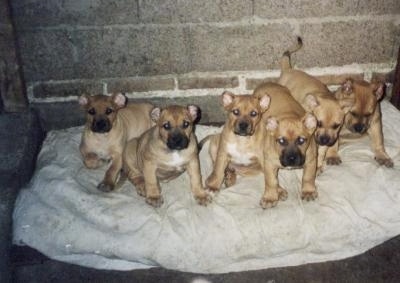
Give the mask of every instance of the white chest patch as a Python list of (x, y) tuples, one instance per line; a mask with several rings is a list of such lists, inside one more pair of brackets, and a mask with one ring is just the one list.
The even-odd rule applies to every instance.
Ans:
[(106, 159), (110, 158), (109, 147), (109, 139), (107, 135), (108, 134), (95, 134), (88, 139), (86, 140), (87, 146), (101, 158)]
[(172, 154), (172, 158), (168, 163), (168, 165), (176, 167), (180, 167), (181, 166), (185, 163), (185, 159), (178, 153), (180, 152), (173, 152)]
[(239, 164), (248, 165), (252, 163), (252, 158), (256, 156), (255, 155), (254, 153), (245, 148), (238, 147), (236, 143), (231, 143), (227, 145), (227, 151), (228, 153), (231, 157), (231, 161), (234, 163)]

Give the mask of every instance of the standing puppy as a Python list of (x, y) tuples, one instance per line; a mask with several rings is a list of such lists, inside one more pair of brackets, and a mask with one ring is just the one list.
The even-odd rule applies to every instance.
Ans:
[(301, 195), (302, 199), (308, 200), (314, 200), (318, 195), (315, 184), (317, 165), (317, 147), (313, 136), (317, 123), (316, 119), (311, 113), (306, 113), (302, 107), (291, 95), (287, 88), (275, 83), (264, 83), (257, 87), (254, 92), (254, 96), (261, 97), (269, 95), (271, 99), (271, 104), (269, 108), (265, 113), (263, 119), (267, 131), (265, 137), (263, 151), (263, 168), (265, 179), (265, 191), (260, 203), (263, 209), (276, 206), (278, 200), (287, 200), (287, 191), (278, 184), (278, 171), (282, 168), (290, 169), (297, 168), (303, 168)]
[[(328, 148), (334, 145), (338, 138), (339, 132), (343, 124), (345, 115), (350, 109), (354, 103), (354, 99), (350, 94), (339, 97), (335, 97), (324, 84), (315, 78), (302, 71), (293, 69), (290, 63), (290, 55), (298, 50), (302, 47), (302, 41), (299, 36), (297, 46), (292, 49), (285, 52), (282, 57), (281, 62), (281, 74), (278, 83), (288, 88), (291, 94), (303, 107), (307, 111), (313, 113), (317, 120), (317, 127), (314, 135), (316, 143), (318, 144), (318, 168), (322, 169), (323, 164)], [(327, 163), (332, 163), (328, 158)]]
[[(371, 140), (371, 146), (375, 155), (375, 159), (380, 165), (384, 165), (387, 167), (393, 167), (393, 162), (386, 152), (384, 147), (381, 115), (380, 102), (384, 94), (384, 84), (376, 81), (369, 83), (365, 81), (355, 81), (348, 78), (336, 92), (335, 95), (340, 99), (341, 97), (354, 96), (355, 100), (354, 105), (345, 117), (344, 127), (342, 129), (340, 135), (340, 139), (348, 137), (349, 138), (354, 138), (361, 137), (368, 133)], [(331, 160), (330, 164), (340, 164), (341, 160), (337, 152), (339, 143), (337, 141), (334, 147), (330, 148), (327, 153), (327, 159)]]
[(198, 119), (199, 113), (199, 107), (192, 105), (186, 107), (180, 106), (170, 106), (163, 109), (158, 108), (154, 108), (151, 113), (151, 117), (156, 125), (147, 131), (139, 138), (135, 138), (128, 142), (124, 154), (124, 170), (129, 179), (136, 188), (138, 194), (145, 197), (148, 204), (157, 207), (161, 206), (163, 202), (159, 181), (168, 181), (177, 177), (187, 170), (190, 177), (191, 187), (194, 196), (198, 203), (202, 205), (206, 205), (211, 201), (210, 197), (203, 188), (199, 162), (197, 141), (194, 132), (194, 122)]
[(90, 95), (82, 95), (79, 99), (79, 104), (86, 110), (86, 122), (82, 136), (80, 146), (80, 151), (82, 155), (85, 166), (91, 169), (95, 169), (110, 161), (111, 165), (106, 172), (103, 181), (97, 186), (99, 190), (106, 192), (112, 191), (114, 187), (122, 166), (122, 154), (127, 140), (137, 137), (152, 126), (152, 122), (150, 118), (150, 112), (153, 106), (145, 103), (127, 105), (127, 98), (122, 94), (115, 94), (111, 96), (101, 95), (88, 96)]
[(213, 171), (206, 181), (206, 187), (210, 190), (215, 192), (219, 190), (224, 180), (226, 187), (234, 185), (236, 181), (236, 174), (245, 175), (255, 174), (261, 172), (262, 156), (262, 147), (265, 129), (260, 121), (263, 114), (269, 106), (270, 99), (267, 95), (256, 97), (249, 95), (235, 95), (231, 92), (225, 91), (222, 95), (222, 102), (225, 109), (229, 114), (221, 133), (206, 137), (201, 143), (205, 143), (205, 140), (210, 139), (210, 154), (213, 161)]

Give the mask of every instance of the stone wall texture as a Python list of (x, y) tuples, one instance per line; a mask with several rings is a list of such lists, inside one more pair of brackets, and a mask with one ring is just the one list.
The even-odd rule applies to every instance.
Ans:
[(279, 60), (283, 52), (295, 42), (297, 36), (302, 36), (305, 46), (292, 57), (295, 66), (318, 76), (329, 85), (337, 84), (347, 76), (370, 79), (376, 73), (382, 79), (394, 68), (400, 39), (400, 0), (367, 0), (363, 1), (343, 0), (270, 0), (255, 0), (251, 1), (235, 0), (90, 0), (20, 0), (10, 1), (21, 55), (24, 75), (28, 89), (28, 96), (31, 102), (75, 100), (82, 92), (95, 93), (125, 92), (131, 98), (196, 96), (219, 95), (225, 88), (240, 93), (249, 93), (260, 81), (276, 79), (279, 75)]

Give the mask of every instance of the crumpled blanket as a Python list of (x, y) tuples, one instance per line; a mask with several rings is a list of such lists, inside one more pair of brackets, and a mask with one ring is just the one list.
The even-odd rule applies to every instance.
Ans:
[[(275, 208), (264, 210), (258, 205), (264, 189), (263, 174), (252, 177), (239, 177), (236, 185), (220, 192), (207, 207), (199, 206), (192, 196), (186, 172), (175, 180), (161, 184), (164, 203), (161, 208), (154, 208), (148, 205), (127, 180), (116, 192), (106, 193), (100, 192), (96, 188), (106, 169), (89, 170), (84, 167), (78, 148), (82, 127), (49, 132), (38, 157), (36, 171), (28, 186), (21, 190), (15, 205), (13, 240), (15, 244), (31, 246), (53, 259), (95, 268), (123, 270), (160, 266), (171, 269), (200, 273), (219, 273), (295, 265), (341, 259), (359, 254), (399, 234), (400, 230), (400, 113), (386, 101), (382, 101), (382, 108), (386, 150), (395, 162), (394, 168), (381, 167), (374, 161), (368, 137), (342, 146), (339, 151), (343, 162), (340, 166), (328, 166), (316, 181), (319, 193), (318, 199), (309, 203), (300, 199), (300, 186), (302, 170), (281, 170), (279, 176), (281, 185), (288, 190), (289, 196), (287, 200), (279, 203)], [(212, 170), (207, 143), (200, 154), (203, 182)], [(210, 133), (219, 132), (221, 128), (198, 126), (195, 131), (199, 139)]]

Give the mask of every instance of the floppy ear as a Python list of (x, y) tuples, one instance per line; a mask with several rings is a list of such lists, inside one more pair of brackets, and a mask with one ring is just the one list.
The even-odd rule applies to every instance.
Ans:
[(156, 107), (151, 111), (150, 116), (153, 122), (157, 122), (159, 120), (161, 112), (161, 109), (158, 107)]
[(270, 104), (270, 99), (269, 95), (265, 95), (267, 94), (263, 95), (260, 99), (259, 97), (259, 103), (263, 111), (266, 111), (268, 108)]
[(192, 119), (192, 121), (197, 121), (200, 117), (200, 108), (198, 106), (194, 105), (188, 105), (187, 108)]
[(232, 92), (226, 91), (224, 91), (221, 96), (222, 96), (222, 103), (224, 108), (227, 109), (232, 103), (235, 97), (235, 96)]
[(317, 125), (317, 121), (314, 115), (310, 113), (306, 113), (304, 117), (303, 118), (303, 123), (307, 130), (311, 133), (314, 131)]
[(127, 103), (127, 99), (125, 95), (121, 93), (116, 93), (112, 95), (111, 98), (113, 102), (117, 107), (119, 109), (125, 107)]
[(385, 91), (385, 87), (384, 83), (378, 81), (374, 81), (370, 83), (373, 90), (373, 92), (376, 97), (377, 101), (379, 101), (383, 98)]
[(275, 131), (278, 127), (279, 123), (277, 119), (276, 118), (272, 116), (273, 117), (268, 117), (266, 123), (266, 129), (269, 131)]
[(78, 99), (78, 101), (81, 107), (85, 108), (89, 103), (90, 99), (90, 96), (86, 94), (81, 95)]
[(308, 94), (305, 98), (305, 105), (306, 111), (311, 111), (316, 107), (320, 104), (319, 103), (317, 99), (314, 95), (310, 94)]

